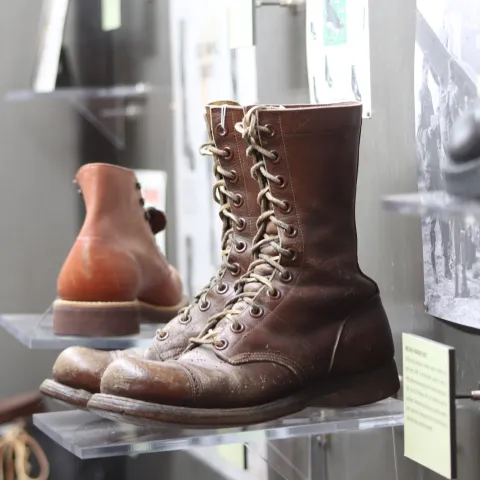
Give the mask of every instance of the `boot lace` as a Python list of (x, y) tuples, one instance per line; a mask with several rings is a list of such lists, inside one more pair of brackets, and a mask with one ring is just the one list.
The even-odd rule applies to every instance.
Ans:
[[(200, 345), (213, 344), (220, 348), (216, 341), (219, 331), (213, 331), (220, 321), (232, 321), (232, 330), (239, 332), (244, 329), (236, 318), (244, 310), (237, 307), (240, 301), (250, 307), (250, 312), (253, 317), (260, 317), (263, 311), (261, 306), (256, 303), (255, 299), (262, 289), (266, 287), (270, 296), (276, 297), (279, 293), (272, 283), (273, 277), (277, 271), (285, 281), (291, 276), (286, 268), (280, 264), (282, 257), (290, 259), (296, 254), (291, 250), (282, 247), (280, 237), (278, 233), (279, 229), (290, 231), (291, 226), (275, 217), (274, 206), (286, 211), (289, 207), (288, 203), (274, 196), (270, 190), (269, 181), (279, 185), (283, 183), (282, 178), (269, 173), (266, 168), (266, 161), (277, 161), (277, 156), (276, 152), (268, 150), (260, 145), (260, 133), (271, 134), (270, 127), (259, 125), (256, 113), (260, 108), (280, 108), (256, 106), (249, 110), (241, 122), (235, 125), (236, 130), (241, 134), (243, 139), (248, 143), (247, 155), (254, 157), (254, 164), (251, 170), (251, 175), (259, 183), (260, 189), (257, 199), (262, 212), (257, 221), (257, 232), (253, 240), (252, 254), (254, 259), (250, 265), (247, 273), (235, 283), (236, 294), (226, 305), (224, 311), (211, 317), (204, 329), (197, 338), (191, 338), (187, 351)], [(267, 233), (267, 227), (270, 223), (276, 226), (276, 234)], [(258, 273), (264, 269), (258, 267), (267, 267), (272, 272), (267, 275)], [(250, 284), (257, 284), (258, 288), (249, 291), (244, 288)]]
[[(227, 269), (234, 274), (239, 274), (239, 268), (238, 264), (232, 264), (229, 260), (229, 256), (232, 246), (241, 247), (240, 242), (235, 238), (233, 225), (242, 226), (241, 220), (231, 212), (231, 208), (228, 199), (236, 201), (236, 195), (229, 191), (226, 187), (225, 179), (234, 180), (235, 174), (223, 168), (220, 163), (219, 157), (226, 157), (230, 154), (227, 150), (218, 149), (213, 141), (203, 144), (200, 148), (200, 154), (207, 156), (213, 156), (214, 160), (214, 167), (213, 171), (217, 180), (213, 187), (213, 197), (215, 202), (220, 206), (219, 213), (222, 223), (222, 238), (221, 242), (222, 254), (222, 258), (220, 267), (210, 280), (200, 291), (194, 298), (190, 304), (179, 311), (179, 315), (181, 315), (180, 322), (186, 324), (190, 322), (191, 318), (191, 311), (198, 303), (203, 310), (209, 309), (210, 304), (207, 298), (207, 294), (215, 287), (220, 291), (224, 292), (226, 285), (222, 284), (222, 279)], [(168, 334), (165, 330), (157, 330), (157, 337), (164, 340)]]
[[(45, 454), (38, 442), (26, 432), (22, 423), (19, 423), (6, 427), (0, 439), (0, 459), (2, 463), (0, 469), (0, 480), (47, 480), (49, 476), (49, 464)], [(33, 453), (39, 466), (39, 476), (34, 478), (29, 475), (31, 469), (29, 459)]]

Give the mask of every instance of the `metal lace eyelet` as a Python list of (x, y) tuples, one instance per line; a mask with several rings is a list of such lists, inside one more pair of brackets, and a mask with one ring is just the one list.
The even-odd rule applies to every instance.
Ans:
[(245, 252), (247, 248), (247, 246), (246, 242), (242, 241), (239, 241), (235, 246), (235, 248), (236, 252), (241, 253)]
[(230, 170), (231, 177), (227, 180), (232, 184), (236, 184), (238, 182), (239, 178), (237, 172), (234, 170)]
[(241, 207), (243, 205), (244, 201), (243, 196), (239, 194), (237, 194), (233, 200), (233, 205), (237, 208)]
[(235, 277), (238, 276), (241, 272), (241, 268), (239, 264), (238, 263), (234, 263), (232, 264), (231, 265), (231, 270), (230, 268), (231, 275)]
[(224, 339), (219, 339), (214, 342), (214, 347), (218, 350), (222, 350), (226, 349), (228, 345), (228, 341)]
[(190, 314), (189, 313), (186, 317), (182, 316), (179, 321), (181, 324), (185, 325), (191, 322), (192, 318)]
[(284, 283), (289, 283), (293, 280), (293, 276), (290, 271), (286, 271), (280, 275), (280, 280)]
[(150, 218), (150, 213), (147, 211), (146, 210), (144, 214), (145, 220), (150, 221), (151, 217)]
[(285, 236), (289, 238), (293, 238), (297, 236), (298, 232), (298, 231), (294, 226), (290, 225), (289, 225), (287, 229), (284, 232)]
[(141, 184), (138, 182), (136, 182), (135, 187), (136, 189), (141, 190)]
[(276, 186), (279, 188), (285, 188), (287, 184), (287, 181), (283, 176), (279, 175), (276, 178), (277, 181)]
[(224, 137), (228, 135), (229, 131), (227, 127), (223, 127), (221, 124), (217, 124), (217, 125), (215, 128), (216, 131), (219, 136)]
[(252, 306), (250, 309), (250, 315), (254, 318), (260, 318), (263, 314), (264, 312), (262, 308), (258, 306)]
[(159, 332), (158, 336), (159, 340), (163, 340), (162, 341), (167, 339), (169, 335), (169, 332), (167, 331), (163, 331)]
[(233, 157), (233, 152), (230, 147), (226, 147), (223, 149), (225, 153), (227, 154), (222, 157), (226, 160), (231, 160)]
[(78, 194), (82, 196), (83, 194), (82, 190), (79, 188), (77, 191)]
[(223, 283), (218, 285), (217, 284), (216, 290), (218, 294), (224, 294), (228, 291), (229, 287), (227, 284)]
[(278, 299), (281, 297), (281, 291), (278, 289), (274, 288), (272, 293), (269, 288), (268, 290), (267, 288), (267, 295), (269, 298), (277, 300)]
[(265, 125), (265, 128), (268, 129), (268, 132), (265, 132), (268, 137), (273, 138), (277, 135), (277, 130), (273, 125), (269, 124)]
[(209, 300), (204, 301), (206, 302), (201, 302), (199, 306), (200, 311), (204, 312), (208, 310), (210, 308), (211, 304)]
[(140, 205), (143, 207), (145, 205), (145, 201), (142, 197), (139, 201)]
[(296, 260), (298, 255), (297, 251), (291, 248), (290, 248), (288, 249), (287, 249), (289, 253), (287, 257), (286, 258), (290, 261), (294, 261)]
[(272, 150), (270, 153), (275, 157), (271, 158), (267, 157), (270, 163), (274, 164), (278, 164), (280, 161), (280, 157), (277, 151), (276, 150)]
[(279, 206), (279, 209), (283, 212), (281, 213), (287, 214), (291, 213), (293, 209), (292, 205), (288, 202), (286, 201), (282, 204), (284, 205)]
[(242, 333), (245, 329), (245, 325), (239, 322), (233, 322), (230, 326), (231, 331), (234, 333)]
[(246, 222), (244, 218), (238, 218), (238, 221), (236, 225), (236, 230), (239, 232), (241, 232), (245, 230), (246, 226)]

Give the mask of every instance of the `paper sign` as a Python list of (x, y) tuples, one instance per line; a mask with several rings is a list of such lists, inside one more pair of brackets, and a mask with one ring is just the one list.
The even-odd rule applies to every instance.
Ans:
[(255, 0), (229, 0), (228, 9), (228, 27), (229, 45), (230, 49), (235, 49), (255, 46), (255, 41), (254, 23), (255, 13)]
[[(141, 193), (145, 203), (145, 208), (153, 207), (166, 213), (166, 199), (167, 177), (166, 172), (157, 170), (135, 170), (136, 177), (141, 186)], [(166, 254), (166, 237), (165, 231), (157, 234), (156, 237), (156, 242), (162, 253)], [(167, 229), (168, 227), (168, 214), (167, 216)]]
[(456, 438), (455, 383), (455, 350), (451, 347), (411, 334), (403, 334), (403, 363), (405, 434), (405, 456), (441, 475), (448, 479), (456, 478)]
[(220, 456), (230, 463), (233, 466), (239, 470), (246, 470), (246, 447), (242, 444), (234, 444), (230, 445), (223, 445), (216, 448)]

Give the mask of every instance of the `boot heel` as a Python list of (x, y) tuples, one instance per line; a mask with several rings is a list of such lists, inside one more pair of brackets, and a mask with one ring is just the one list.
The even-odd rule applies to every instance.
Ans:
[(98, 337), (104, 336), (107, 337), (133, 335), (138, 334), (140, 330), (140, 308), (137, 302), (78, 302), (59, 300), (55, 300), (53, 307), (53, 330), (55, 335)]
[(397, 368), (394, 359), (388, 364), (375, 370), (346, 378), (333, 387), (331, 392), (318, 397), (311, 402), (309, 406), (328, 408), (348, 408), (371, 404), (395, 395), (400, 388), (400, 385)]

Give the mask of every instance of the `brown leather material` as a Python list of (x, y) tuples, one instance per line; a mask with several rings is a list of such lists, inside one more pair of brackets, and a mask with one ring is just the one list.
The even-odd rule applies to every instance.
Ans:
[(152, 233), (152, 228), (158, 229), (166, 226), (157, 224), (162, 215), (155, 215), (156, 225), (151, 227), (141, 201), (141, 194), (133, 171), (121, 167), (104, 164), (87, 164), (78, 171), (76, 179), (84, 198), (87, 212), (83, 226), (61, 270), (57, 284), (58, 294), (61, 300), (80, 302), (126, 302), (138, 300), (156, 306), (171, 306), (179, 304), (182, 298), (182, 284), (177, 272), (167, 261), (156, 245)]
[[(245, 222), (245, 229), (240, 229), (234, 225), (234, 234), (237, 245), (232, 245), (228, 258), (229, 263), (238, 265), (238, 272), (234, 274), (228, 270), (223, 274), (222, 283), (228, 289), (223, 293), (219, 293), (216, 286), (205, 296), (210, 307), (202, 311), (200, 303), (194, 306), (190, 313), (191, 320), (187, 323), (183, 323), (181, 314), (170, 321), (164, 329), (167, 336), (163, 339), (157, 337), (150, 348), (146, 351), (145, 358), (152, 360), (159, 360), (163, 361), (176, 358), (184, 351), (190, 338), (195, 337), (199, 334), (212, 315), (222, 310), (227, 301), (231, 299), (234, 295), (233, 285), (238, 278), (246, 272), (251, 261), (251, 252), (252, 242), (256, 229), (256, 223), (259, 213), (259, 207), (257, 203), (258, 185), (250, 176), (252, 161), (246, 154), (246, 146), (240, 135), (235, 129), (235, 124), (243, 119), (243, 109), (238, 106), (229, 105), (223, 107), (219, 105), (208, 105), (206, 109), (207, 128), (217, 148), (222, 150), (227, 149), (231, 152), (231, 158), (219, 157), (220, 164), (226, 170), (236, 172), (238, 179), (235, 183), (225, 180), (226, 188), (238, 197), (239, 202), (235, 204), (229, 200), (232, 212), (241, 220)], [(224, 108), (225, 116), (223, 131), (221, 126), (222, 112)], [(244, 247), (243, 251), (236, 249), (239, 245)]]
[[(219, 157), (220, 164), (225, 170), (238, 172), (238, 181), (234, 184), (226, 181), (226, 188), (234, 193), (239, 200), (236, 204), (230, 203), (231, 211), (240, 219), (245, 219), (245, 228), (240, 231), (235, 227), (233, 231), (234, 241), (230, 247), (228, 263), (238, 265), (238, 272), (234, 273), (227, 269), (221, 278), (223, 291), (215, 283), (204, 297), (210, 306), (204, 309), (199, 301), (189, 312), (189, 319), (186, 323), (184, 317), (181, 313), (163, 327), (163, 336), (157, 335), (148, 349), (144, 353), (133, 350), (106, 352), (80, 347), (70, 347), (58, 357), (53, 369), (54, 380), (60, 384), (94, 393), (99, 391), (101, 376), (109, 364), (116, 358), (129, 357), (143, 357), (150, 360), (161, 361), (177, 358), (186, 348), (190, 338), (198, 336), (211, 316), (224, 308), (225, 303), (234, 295), (233, 285), (238, 278), (246, 272), (251, 261), (251, 251), (252, 241), (256, 228), (255, 224), (259, 214), (259, 208), (257, 203), (258, 185), (251, 177), (249, 172), (253, 162), (246, 154), (246, 146), (241, 137), (234, 127), (243, 117), (243, 108), (229, 104), (225, 111), (225, 131), (219, 129), (222, 113), (222, 104), (206, 106), (207, 128), (211, 139), (219, 149), (230, 149), (232, 158)], [(46, 394), (52, 396), (51, 391), (54, 387), (50, 386)], [(228, 230), (231, 225), (225, 225), (223, 229)]]
[[(270, 202), (262, 211), (273, 209), (275, 219), (288, 225), (290, 229), (277, 228), (282, 248), (290, 251), (289, 256), (277, 254), (272, 246), (263, 245), (260, 251), (267, 256), (279, 256), (279, 263), (290, 275), (288, 281), (282, 280), (280, 272), (266, 263), (256, 267), (254, 273), (266, 275), (279, 296), (272, 299), (268, 294), (269, 288), (254, 279), (243, 289), (257, 292), (253, 302), (262, 310), (258, 316), (243, 301), (225, 308), (242, 311), (231, 319), (226, 315), (214, 344), (202, 345), (184, 354), (175, 362), (155, 363), (129, 359), (112, 363), (104, 373), (101, 384), (102, 393), (165, 405), (203, 409), (234, 409), (259, 406), (306, 391), (326, 390), (323, 386), (380, 371), (385, 384), (358, 394), (358, 402), (380, 400), (398, 390), (398, 378), (393, 360), (394, 352), (391, 330), (374, 281), (364, 275), (358, 266), (355, 203), (362, 108), (357, 102), (348, 104), (277, 108), (258, 108), (254, 114), (260, 126), (268, 126), (269, 133), (260, 132), (261, 147), (278, 154), (277, 162), (264, 157), (266, 171), (277, 181), (268, 180), (271, 195), (283, 202), (284, 209)], [(162, 420), (183, 422), (181, 412), (168, 417), (162, 409)], [(267, 234), (276, 235), (277, 227), (272, 221), (266, 228)], [(348, 404), (355, 405), (355, 391), (350, 391)], [(240, 423), (248, 423), (248, 408), (240, 414), (245, 417)], [(235, 325), (241, 328), (236, 332), (232, 329)], [(264, 161), (258, 154), (257, 162)]]
[(36, 413), (40, 413), (45, 411), (45, 408), (41, 394), (38, 392), (31, 392), (18, 395), (12, 397), (0, 400), (0, 424), (7, 423), (30, 416)]

